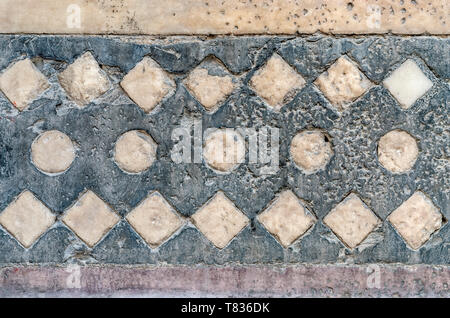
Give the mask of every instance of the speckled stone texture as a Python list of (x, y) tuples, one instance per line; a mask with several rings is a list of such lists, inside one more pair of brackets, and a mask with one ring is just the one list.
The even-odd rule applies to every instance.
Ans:
[(2, 0), (0, 4), (0, 33), (101, 34), (144, 34), (157, 35), (202, 34), (306, 34), (321, 32), (332, 34), (383, 34), (387, 33), (400, 34), (449, 34), (449, 0), (335, 0), (331, 1), (321, 0), (304, 0), (300, 1), (286, 0), (209, 0), (205, 1), (193, 0), (111, 0), (95, 1), (73, 0)]
[[(0, 42), (0, 72), (16, 61), (27, 56), (48, 79), (50, 86), (21, 113), (0, 93), (0, 211), (4, 210), (22, 191), (29, 190), (57, 216), (57, 222), (27, 249), (0, 226), (0, 264), (47, 264), (76, 263), (117, 264), (286, 264), (309, 263), (327, 264), (346, 263), (350, 264), (391, 263), (449, 265), (450, 163), (450, 118), (450, 39), (443, 37), (399, 37), (395, 36), (331, 37), (321, 35), (292, 37), (276, 36), (195, 38), (173, 37), (162, 39), (139, 37), (1, 35)], [(195, 118), (202, 121), (202, 129), (274, 126), (280, 130), (280, 170), (275, 174), (260, 174), (261, 165), (243, 162), (230, 174), (218, 174), (203, 163), (174, 163), (169, 155), (175, 143), (171, 140), (172, 129)], [(150, 248), (127, 221), (125, 216), (154, 191), (158, 191), (176, 212), (186, 218), (191, 216), (219, 191), (223, 192), (250, 221), (226, 247), (219, 249), (188, 221), (168, 240), (156, 248)], [(283, 190), (291, 190), (318, 220), (302, 238), (285, 248), (258, 222), (257, 217)], [(412, 250), (386, 218), (417, 190), (424, 192), (443, 216), (443, 226), (420, 248)], [(91, 190), (122, 218), (97, 244), (91, 248), (62, 222), (61, 217), (85, 190)], [(125, 94), (120, 85), (123, 78), (145, 55), (151, 58), (176, 82), (176, 90), (170, 94), (150, 113), (146, 113)], [(249, 85), (250, 80), (275, 52), (305, 79), (305, 86), (278, 111), (271, 110)], [(380, 220), (380, 225), (356, 248), (348, 249), (323, 222), (323, 218), (350, 193), (355, 193)], [(58, 80), (58, 74), (89, 50), (111, 82), (109, 90), (82, 108), (68, 97)], [(372, 84), (365, 93), (341, 111), (337, 110), (313, 82), (343, 55), (354, 63)], [(208, 112), (193, 96), (184, 84), (188, 74), (211, 55), (221, 61), (236, 83), (233, 91), (215, 112)], [(30, 148), (34, 139), (46, 130), (58, 130), (67, 135), (76, 146), (76, 157), (67, 172), (54, 176), (43, 174), (30, 161)], [(115, 143), (122, 134), (131, 130), (143, 130), (158, 144), (156, 159), (148, 169), (139, 174), (124, 173), (113, 160)], [(304, 174), (290, 158), (290, 141), (299, 132), (308, 129), (318, 129), (326, 133), (333, 148), (333, 155), (326, 167), (313, 174)], [(406, 131), (418, 141), (419, 155), (412, 169), (402, 174), (393, 174), (378, 163), (377, 144), (382, 136), (395, 129)], [(434, 85), (408, 109), (403, 109), (382, 82), (407, 59), (412, 59)]]
[[(409, 297), (413, 298), (424, 297), (437, 297), (448, 298), (449, 290), (450, 271), (445, 266), (415, 265), (411, 266), (397, 265), (309, 265), (290, 266), (166, 266), (159, 267), (151, 266), (142, 267), (134, 266), (85, 266), (81, 267), (21, 266), (0, 268), (0, 297), (156, 297)], [(171, 306), (165, 310), (179, 313), (178, 306)]]

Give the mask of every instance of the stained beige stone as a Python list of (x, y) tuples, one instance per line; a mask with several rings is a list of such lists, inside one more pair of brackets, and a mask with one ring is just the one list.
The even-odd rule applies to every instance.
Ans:
[(67, 170), (75, 159), (75, 149), (71, 140), (68, 136), (61, 132), (56, 130), (50, 130), (52, 131), (47, 131), (38, 136), (31, 145), (31, 156), (33, 164), (40, 170), (47, 173), (54, 174), (61, 173)]
[(366, 91), (370, 87), (371, 83), (362, 72), (360, 72), (357, 66), (346, 57), (342, 56), (325, 72), (318, 77), (315, 82), (314, 82), (330, 101), (332, 104), (340, 110), (344, 110), (347, 106)]
[(274, 54), (261, 69), (259, 69), (250, 81), (250, 85), (258, 95), (262, 97), (275, 110), (279, 111), (283, 105), (287, 102), (305, 85), (305, 81), (302, 76), (298, 73), (277, 54)]
[(191, 217), (192, 221), (203, 234), (217, 247), (221, 249), (225, 247), (249, 222), (248, 218), (227, 198), (223, 192), (218, 192), (216, 195)]
[(407, 109), (410, 107), (431, 88), (433, 84), (412, 59), (406, 61), (388, 77), (383, 82), (384, 85), (398, 101), (403, 109)]
[(120, 136), (116, 143), (114, 157), (116, 163), (121, 169), (129, 173), (139, 173), (148, 169), (154, 161), (156, 157), (157, 144), (153, 141), (152, 137), (143, 131), (137, 130), (129, 131)]
[(330, 160), (333, 154), (331, 144), (323, 133), (317, 130), (312, 130), (308, 131), (304, 131), (297, 134), (292, 140), (290, 150), (291, 156), (296, 165), (302, 169), (305, 173), (314, 173), (324, 168)]
[(245, 145), (243, 137), (233, 129), (218, 129), (207, 136), (205, 140), (203, 151), (203, 156), (208, 166), (220, 172), (229, 172), (235, 168), (245, 160)]
[(413, 249), (419, 249), (425, 242), (429, 240), (430, 236), (442, 226), (442, 216), (438, 210), (431, 201), (424, 193), (417, 191), (388, 217), (388, 219), (410, 247)]
[(125, 76), (120, 84), (125, 91), (133, 101), (147, 113), (152, 111), (175, 86), (173, 80), (168, 77), (167, 75), (155, 61), (148, 57), (144, 57), (142, 61), (141, 61)]
[(33, 64), (30, 59), (26, 59), (19, 61), (12, 64), (0, 74), (0, 89), (14, 106), (20, 111), (22, 111), (34, 100), (46, 90), (50, 86), (47, 79)]
[(280, 243), (286, 248), (290, 245), (307, 231), (315, 222), (315, 218), (306, 210), (292, 191), (288, 190), (282, 192), (276, 200), (262, 213), (257, 218), (271, 234), (275, 236)]
[(365, 205), (355, 194), (350, 194), (347, 198), (330, 211), (323, 221), (348, 247), (353, 248), (359, 245), (380, 222), (377, 216), (369, 209)]
[(418, 157), (419, 151), (415, 138), (408, 134), (407, 132), (399, 130), (393, 130), (381, 137), (378, 143), (378, 159), (381, 165), (382, 165), (388, 170), (394, 173), (404, 173), (411, 169), (414, 165)]
[(178, 34), (289, 34), (322, 32), (336, 34), (392, 33), (397, 34), (449, 34), (449, 4), (447, 0), (405, 1), (384, 0), (370, 1), (363, 0), (339, 1), (306, 0), (298, 1), (286, 0), (260, 1), (248, 0), (236, 1), (160, 0), (156, 1), (140, 0), (114, 0), (102, 1), (46, 0), (35, 1), (25, 0), (1, 0), (0, 5), (0, 33), (53, 33), (96, 34)]
[(158, 192), (155, 192), (150, 195), (133, 210), (127, 215), (127, 219), (133, 227), (152, 248), (157, 247), (170, 237), (183, 223), (181, 219), (167, 202)]
[(120, 219), (118, 215), (112, 211), (110, 207), (94, 193), (89, 190), (81, 196), (81, 197), (72, 207), (67, 210), (62, 219), (65, 224), (74, 231), (74, 233), (86, 243), (89, 247), (93, 247)]
[(90, 52), (86, 52), (77, 59), (62, 72), (58, 77), (61, 85), (71, 99), (76, 102), (80, 106), (84, 106), (106, 92), (110, 87), (110, 82), (104, 71), (100, 68), (97, 62)]
[(192, 71), (186, 80), (186, 84), (195, 97), (209, 112), (221, 103), (232, 93), (234, 86), (231, 76), (226, 76), (210, 75), (207, 69), (203, 68), (197, 68)]
[(30, 247), (41, 235), (45, 233), (50, 226), (54, 223), (56, 218), (46, 206), (34, 196), (31, 192), (27, 190), (21, 193), (0, 215), (0, 224), (7, 230), (26, 248)]

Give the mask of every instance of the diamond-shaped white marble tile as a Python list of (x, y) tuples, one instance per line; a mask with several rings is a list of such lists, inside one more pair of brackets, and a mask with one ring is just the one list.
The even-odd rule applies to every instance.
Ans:
[(0, 74), (0, 89), (14, 106), (20, 111), (24, 110), (27, 106), (48, 88), (50, 87), (47, 79), (34, 65), (30, 59), (26, 59), (19, 61), (12, 64)]
[(231, 200), (227, 198), (223, 192), (220, 191), (198, 211), (191, 217), (192, 221), (203, 234), (217, 247), (221, 249), (225, 247), (249, 222), (248, 218), (235, 206)]
[(334, 208), (329, 213), (323, 220), (326, 225), (350, 248), (354, 248), (362, 242), (374, 229), (380, 222), (377, 216), (360, 200), (358, 196), (352, 193)]
[(93, 56), (90, 52), (86, 52), (78, 58), (62, 72), (58, 76), (61, 85), (71, 99), (81, 107), (85, 106), (96, 98), (105, 93), (109, 89), (111, 85), (106, 73), (102, 70)]
[(6, 229), (26, 248), (30, 247), (55, 221), (55, 217), (48, 208), (29, 191), (23, 191), (0, 215), (0, 224)]
[(151, 247), (157, 247), (170, 237), (183, 223), (181, 219), (169, 204), (158, 192), (155, 192), (150, 195), (126, 216), (127, 219), (132, 226), (144, 239)]
[(232, 76), (229, 73), (219, 62), (214, 59), (207, 59), (194, 69), (188, 76), (185, 82), (188, 89), (193, 95), (208, 111), (212, 111), (218, 108), (232, 92), (235, 86)]
[(258, 217), (258, 219), (263, 225), (284, 247), (288, 247), (290, 245), (307, 231), (315, 222), (315, 217), (305, 209), (296, 196), (292, 191), (288, 190), (281, 193), (277, 199), (262, 213)]
[(388, 77), (383, 82), (384, 86), (387, 88), (400, 104), (402, 108), (407, 109), (410, 107), (431, 88), (433, 84), (430, 79), (426, 76), (413, 60), (408, 59)]
[(412, 249), (419, 249), (430, 237), (435, 231), (439, 230), (442, 225), (442, 215), (432, 202), (424, 193), (417, 191), (407, 200), (394, 211), (391, 214), (388, 219), (398, 232)]
[(279, 111), (289, 100), (293, 98), (296, 92), (303, 88), (306, 82), (301, 75), (286, 62), (278, 54), (274, 54), (266, 63), (263, 67), (258, 70), (253, 76), (250, 81), (250, 85), (255, 92), (267, 102), (274, 110)]
[(348, 107), (348, 105), (367, 91), (371, 85), (371, 83), (363, 73), (358, 68), (354, 63), (345, 56), (341, 56), (336, 62), (331, 65), (327, 71), (323, 73), (316, 79), (315, 84), (324, 94), (337, 109), (342, 110)]
[(151, 112), (163, 99), (167, 95), (174, 89), (175, 85), (173, 81), (159, 65), (154, 60), (149, 57), (144, 57), (123, 79), (120, 85), (132, 100), (147, 113)]
[(89, 246), (92, 247), (120, 220), (119, 216), (101, 199), (93, 192), (89, 190), (81, 196), (77, 202), (70, 208), (66, 212), (62, 219), (63, 222), (79, 237)]

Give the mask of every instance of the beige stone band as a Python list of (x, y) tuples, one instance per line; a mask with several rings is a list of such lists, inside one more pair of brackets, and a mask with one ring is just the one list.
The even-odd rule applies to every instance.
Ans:
[(446, 0), (313, 0), (294, 1), (290, 0), (172, 0), (114, 0), (98, 1), (76, 0), (0, 0), (0, 33), (72, 34), (130, 34), (143, 35), (238, 34), (308, 34), (318, 32), (338, 34), (378, 34), (382, 33), (407, 34), (428, 34), (445, 35), (450, 34), (449, 20), (450, 10), (450, 2)]

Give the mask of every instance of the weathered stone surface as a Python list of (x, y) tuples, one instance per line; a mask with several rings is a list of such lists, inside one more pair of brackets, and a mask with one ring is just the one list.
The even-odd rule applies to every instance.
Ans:
[(72, 64), (67, 67), (58, 77), (61, 85), (72, 100), (80, 106), (84, 106), (107, 91), (110, 87), (110, 82), (104, 71), (100, 68), (97, 62), (90, 52), (86, 52), (81, 56)]
[(89, 190), (80, 197), (80, 198), (73, 206), (68, 209), (62, 219), (65, 224), (74, 231), (76, 235), (80, 237), (89, 247), (93, 247), (119, 220), (119, 217), (112, 211), (108, 205), (99, 198), (96, 194)]
[(138, 130), (132, 130), (134, 131), (129, 131), (120, 136), (115, 145), (114, 160), (121, 169), (129, 173), (139, 173), (148, 169), (152, 164), (156, 158), (157, 145), (151, 137), (146, 132)]
[(47, 173), (54, 174), (62, 173), (67, 170), (75, 159), (75, 148), (70, 138), (65, 134), (56, 130), (50, 130), (52, 131), (47, 131), (37, 137), (34, 141), (31, 147), (31, 158), (34, 165), (40, 170)]
[[(353, 265), (345, 264), (331, 265), (295, 264), (297, 265), (205, 266), (82, 266), (78, 267), (48, 266), (8, 266), (0, 269), (0, 297), (124, 297), (299, 297), (438, 297), (447, 298), (449, 291), (450, 270), (448, 266), (437, 266), (423, 265), (405, 266), (401, 264), (383, 264)], [(80, 275), (79, 288), (66, 284), (73, 270), (79, 270)], [(177, 315), (180, 311), (179, 305), (166, 308), (166, 313)]]
[(24, 247), (28, 248), (54, 223), (56, 218), (46, 206), (41, 202), (29, 191), (23, 191), (0, 215), (0, 224), (8, 230)]
[(360, 72), (356, 65), (347, 58), (343, 56), (338, 59), (327, 71), (319, 76), (315, 83), (331, 102), (334, 105), (340, 110), (344, 110), (353, 101), (364, 93), (369, 88), (371, 84), (364, 74)]
[(345, 244), (351, 248), (354, 248), (359, 245), (380, 222), (378, 218), (373, 214), (356, 195), (352, 193), (333, 209), (323, 220), (326, 225), (330, 227), (333, 231)]
[[(31, 248), (25, 249), (4, 227), (0, 227), (0, 264), (27, 262), (53, 264), (93, 261), (102, 264), (180, 264), (193, 266), (199, 264), (332, 264), (353, 263), (450, 264), (448, 247), (450, 228), (446, 221), (419, 250), (411, 249), (386, 218), (418, 189), (427, 194), (446, 220), (450, 219), (449, 204), (448, 119), (449, 39), (442, 37), (398, 37), (394, 36), (334, 37), (319, 34), (312, 36), (254, 36), (197, 38), (176, 37), (160, 38), (125, 37), (6, 35), (0, 36), (0, 69), (4, 69), (20, 58), (29, 58), (52, 85), (23, 112), (19, 111), (0, 93), (0, 212), (22, 192), (28, 189), (56, 214), (69, 209), (85, 189), (90, 189), (123, 218), (152, 192), (158, 191), (181, 216), (189, 217), (218, 191), (222, 191), (249, 218), (249, 224), (222, 249), (218, 249), (194, 226), (184, 226), (155, 250), (123, 219), (107, 233), (91, 250), (64, 224), (49, 228)], [(175, 141), (170, 138), (174, 129), (201, 118), (204, 133), (209, 128), (252, 128), (271, 127), (279, 129), (279, 165), (276, 174), (261, 174), (261, 164), (245, 161), (228, 174), (211, 170), (205, 162), (176, 163), (170, 159)], [(282, 190), (291, 190), (300, 198), (305, 208), (319, 220), (301, 238), (285, 248), (272, 236), (256, 218)], [(178, 83), (175, 90), (159, 103), (159, 111), (145, 113), (131, 101), (120, 87), (120, 81), (145, 55), (151, 58)], [(343, 112), (337, 112), (312, 82), (344, 54), (354, 61), (374, 85)], [(77, 108), (59, 85), (58, 74), (86, 51), (92, 52), (111, 81), (111, 89), (88, 107)], [(358, 194), (383, 223), (354, 249), (346, 248), (322, 219), (352, 191)], [(271, 110), (248, 84), (253, 76), (275, 52), (306, 80), (305, 86), (277, 112)], [(184, 82), (191, 72), (208, 58), (219, 59), (239, 85), (215, 112), (207, 112), (189, 91)], [(66, 172), (53, 176), (42, 174), (31, 162), (31, 144), (41, 133), (50, 130), (58, 130), (66, 133), (77, 146), (77, 157)], [(140, 174), (123, 173), (114, 162), (115, 143), (123, 133), (132, 130), (145, 130), (158, 144), (158, 160)], [(411, 57), (433, 83), (433, 87), (407, 110), (403, 109), (382, 83), (400, 64)], [(395, 129), (406, 131), (417, 140), (420, 153), (411, 172), (394, 175), (380, 164), (377, 154), (378, 141), (382, 136)], [(290, 152), (291, 139), (299, 132), (314, 129), (322, 131), (332, 144), (333, 156), (324, 169), (306, 175), (293, 161)]]
[(381, 137), (378, 143), (378, 160), (386, 169), (394, 173), (405, 173), (413, 167), (419, 154), (419, 150), (415, 138), (406, 132), (399, 130), (393, 130)]
[(416, 249), (420, 248), (430, 237), (435, 231), (439, 230), (442, 225), (442, 216), (429, 198), (424, 193), (417, 191), (406, 201), (389, 216), (389, 220), (411, 248)]
[(403, 109), (407, 109), (410, 107), (431, 88), (433, 84), (412, 59), (408, 59), (387, 78), (383, 82), (384, 85), (398, 101)]
[(159, 193), (155, 192), (149, 196), (127, 215), (127, 219), (133, 227), (145, 240), (151, 247), (157, 247), (170, 237), (182, 224), (183, 222), (173, 209)]
[(47, 79), (34, 65), (28, 58), (20, 61), (12, 63), (11, 65), (0, 73), (0, 89), (14, 106), (20, 111), (23, 111), (27, 106), (50, 86)]
[(315, 130), (307, 130), (299, 133), (295, 135), (291, 142), (290, 151), (293, 160), (305, 173), (314, 173), (321, 169), (323, 169), (330, 160), (333, 154), (333, 151), (329, 139), (322, 132)]
[(245, 145), (243, 137), (239, 133), (232, 129), (220, 129), (213, 132), (206, 136), (203, 152), (204, 159), (210, 167), (220, 172), (229, 172), (235, 168), (245, 160)]
[(193, 222), (204, 235), (217, 247), (221, 249), (227, 246), (230, 241), (247, 225), (249, 220), (242, 212), (237, 209), (233, 202), (228, 199), (223, 192), (219, 192), (198, 211), (191, 217)]
[(281, 193), (276, 199), (262, 214), (258, 216), (258, 219), (270, 233), (274, 235), (283, 246), (287, 247), (305, 233), (315, 222), (315, 218), (302, 205), (299, 200), (292, 191), (286, 190)]
[(281, 58), (278, 54), (274, 54), (260, 70), (259, 69), (252, 78), (250, 82), (251, 87), (256, 91), (256, 93), (266, 100), (269, 105), (278, 111), (287, 102), (295, 96), (293, 95), (299, 91), (305, 84), (303, 77), (299, 74)]
[(372, 2), (363, 0), (343, 1), (324, 1), (314, 0), (292, 1), (288, 0), (258, 1), (245, 0), (240, 2), (212, 0), (206, 2), (194, 0), (166, 0), (162, 1), (130, 0), (113, 0), (98, 2), (75, 0), (41, 0), (38, 4), (31, 0), (5, 0), (0, 3), (0, 31), (6, 33), (23, 33), (128, 34), (150, 34), (154, 35), (173, 34), (289, 34), (322, 32), (332, 34), (368, 34), (381, 33), (408, 34), (449, 34), (448, 19), (449, 6), (447, 0), (403, 1), (380, 0)]
[[(48, 0), (0, 0), (0, 46), (0, 295), (201, 296), (379, 296), (449, 296), (450, 232), (450, 140), (449, 1), (378, 0), (332, 1), (306, 0), (240, 1)], [(40, 34), (45, 32), (67, 34), (61, 36)]]
[(125, 91), (133, 101), (147, 113), (153, 110), (170, 91), (174, 86), (173, 82), (158, 65), (155, 61), (148, 57), (144, 57), (144, 59), (135, 66), (122, 80), (121, 85)]

